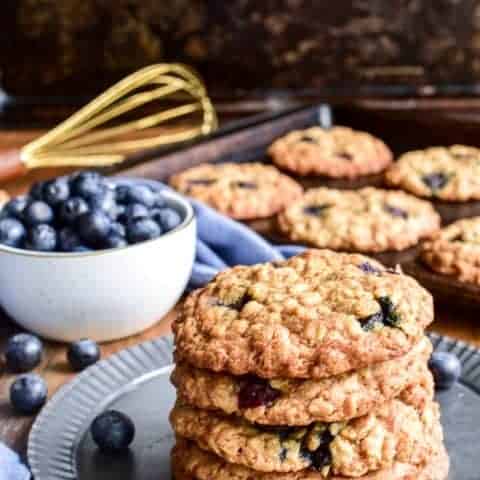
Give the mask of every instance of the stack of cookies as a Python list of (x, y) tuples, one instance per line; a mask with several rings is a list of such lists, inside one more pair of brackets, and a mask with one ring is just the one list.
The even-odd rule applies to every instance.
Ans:
[(444, 448), (438, 406), (433, 399), (433, 381), (426, 364), (432, 348), (423, 331), (433, 319), (432, 297), (413, 279), (399, 272), (386, 269), (379, 263), (362, 255), (337, 253), (326, 250), (310, 250), (289, 260), (252, 266), (239, 266), (219, 274), (214, 280), (188, 297), (174, 326), (177, 365), (172, 377), (179, 398), (170, 417), (178, 441), (172, 453), (175, 480), (336, 480), (353, 478), (375, 480), (445, 480), (448, 473), (448, 458)]

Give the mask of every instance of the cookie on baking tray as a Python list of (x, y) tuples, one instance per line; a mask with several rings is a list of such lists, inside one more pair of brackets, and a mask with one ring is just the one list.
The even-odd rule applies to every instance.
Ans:
[(268, 217), (280, 211), (302, 195), (302, 188), (299, 184), (270, 165), (259, 163), (222, 163), (218, 164), (203, 164), (186, 170), (173, 176), (170, 180), (171, 186), (180, 192), (204, 202), (224, 214), (236, 219), (244, 220)]
[(267, 380), (252, 376), (233, 376), (193, 367), (183, 362), (177, 365), (172, 375), (172, 381), (177, 389), (177, 395), (180, 401), (202, 409), (218, 411), (228, 415), (237, 415), (252, 423), (267, 425), (276, 425), (305, 426), (317, 421), (329, 422), (342, 421), (363, 415), (397, 396), (409, 385), (418, 384), (426, 375), (427, 369), (426, 365), (432, 350), (430, 341), (425, 337), (404, 356), (341, 375), (318, 380), (280, 379)]
[(393, 250), (402, 250), (417, 244), (419, 240), (429, 236), (440, 228), (440, 217), (429, 202), (417, 198), (401, 191), (385, 190), (369, 187), (358, 190), (340, 190), (324, 188), (310, 189), (298, 200), (278, 215), (278, 223), (280, 230), (295, 242), (300, 242), (321, 248), (328, 248), (339, 250), (369, 252), (379, 252)]
[(404, 355), (422, 338), (425, 327), (433, 321), (433, 304), (431, 295), (412, 278), (399, 272), (384, 269), (381, 264), (361, 255), (336, 253), (328, 250), (310, 250), (287, 260), (250, 266), (238, 266), (218, 274), (213, 281), (189, 295), (173, 325), (176, 343), (175, 355), (177, 362), (184, 361), (197, 367), (239, 375), (251, 374), (266, 378), (322, 378), (347, 372)]
[(442, 274), (451, 276), (463, 282), (475, 284), (480, 286), (480, 217), (475, 217), (456, 221), (441, 230), (429, 241), (425, 242), (422, 246), (421, 257), (423, 261), (434, 271)]
[(281, 168), (302, 176), (311, 175), (318, 175), (336, 178), (352, 178), (382, 172), (392, 161), (392, 154), (388, 147), (379, 139), (365, 132), (356, 131), (346, 127), (334, 127), (330, 129), (324, 129), (320, 127), (314, 127), (301, 131), (293, 131), (275, 141), (270, 147), (268, 151), (274, 163)]
[(385, 179), (389, 185), (399, 187), (421, 197), (435, 198), (453, 202), (462, 202), (480, 199), (480, 149), (461, 145), (455, 145), (448, 147), (431, 147), (424, 150), (410, 151), (401, 156), (385, 173)]

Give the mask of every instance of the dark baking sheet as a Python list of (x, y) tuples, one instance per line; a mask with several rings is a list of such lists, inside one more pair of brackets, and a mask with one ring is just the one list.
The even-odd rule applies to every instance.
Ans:
[[(86, 370), (61, 389), (46, 406), (34, 424), (29, 441), (28, 457), (36, 480), (171, 480), (169, 453), (174, 441), (167, 415), (175, 402), (175, 392), (169, 380), (170, 366), (172, 359), (172, 337), (163, 338), (141, 344), (118, 353)], [(479, 480), (478, 446), (480, 442), (480, 431), (477, 427), (480, 417), (480, 351), (467, 344), (432, 333), (430, 337), (437, 351), (451, 351), (459, 357), (463, 370), (460, 381), (449, 391), (438, 392), (436, 397), (441, 405), (446, 444), (451, 460), (450, 480)], [(113, 457), (99, 453), (88, 431), (91, 421), (99, 412), (111, 408), (126, 412), (134, 421), (137, 431), (135, 439), (127, 454)]]
[[(223, 162), (248, 162), (257, 161), (270, 163), (267, 153), (268, 146), (277, 138), (295, 129), (303, 129), (315, 125), (327, 127), (333, 123), (332, 111), (328, 105), (319, 105), (269, 117), (261, 116), (253, 120), (244, 120), (237, 124), (233, 123), (226, 128), (215, 133), (213, 137), (202, 141), (198, 144), (176, 151), (123, 171), (121, 175), (140, 176), (166, 181), (173, 174), (198, 164), (206, 162), (218, 163)], [(431, 272), (417, 260), (418, 246), (399, 252), (387, 252), (371, 255), (390, 267), (401, 263), (403, 269), (413, 275), (439, 299), (453, 301), (471, 306), (480, 306), (480, 288), (473, 285), (464, 285), (450, 278)], [(331, 179), (324, 177), (302, 177), (291, 175), (307, 189), (322, 186), (341, 189), (355, 189), (367, 186), (386, 188), (382, 174), (363, 177), (357, 180), (341, 179)], [(480, 202), (454, 203), (443, 202), (433, 200), (433, 204), (441, 216), (444, 226), (458, 219), (480, 215)], [(282, 236), (276, 227), (275, 217), (244, 222), (274, 243), (289, 243), (288, 239)], [(396, 140), (393, 150), (396, 156), (413, 148), (424, 148), (423, 133), (419, 132), (418, 146), (412, 144), (410, 139), (408, 146), (403, 148)], [(374, 124), (371, 129), (368, 123), (360, 127), (374, 134), (378, 134)], [(389, 138), (383, 135), (382, 139), (389, 145)], [(458, 144), (462, 142), (461, 132), (459, 132)]]

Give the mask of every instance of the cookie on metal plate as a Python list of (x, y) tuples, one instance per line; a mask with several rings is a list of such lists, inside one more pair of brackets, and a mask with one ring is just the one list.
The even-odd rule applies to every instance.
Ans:
[[(280, 473), (267, 473), (257, 472), (244, 466), (227, 463), (219, 457), (201, 449), (192, 442), (177, 436), (176, 444), (172, 452), (172, 466), (175, 480), (306, 480), (354, 480), (350, 477), (333, 475), (326, 477), (314, 469), (309, 469), (298, 472)], [(414, 465), (398, 462), (393, 463), (391, 467), (366, 474), (361, 477), (355, 477), (355, 480), (447, 480), (449, 468), (449, 458), (440, 440), (436, 451), (424, 465)]]
[(269, 153), (274, 163), (281, 168), (303, 176), (310, 175), (318, 175), (336, 178), (352, 178), (382, 172), (392, 161), (392, 154), (389, 148), (379, 139), (365, 132), (356, 131), (346, 127), (334, 127), (330, 129), (324, 129), (320, 127), (314, 127), (301, 131), (294, 131), (275, 141), (269, 148)]
[(203, 164), (189, 169), (175, 175), (170, 179), (170, 185), (180, 192), (202, 201), (216, 209), (220, 212), (233, 218), (246, 220), (272, 216), (300, 197), (302, 193), (302, 187), (292, 179), (278, 171), (275, 167), (258, 163), (222, 163), (218, 164)]
[(343, 373), (404, 355), (423, 337), (424, 329), (433, 321), (433, 304), (431, 295), (412, 278), (399, 272), (386, 269), (379, 263), (362, 255), (339, 253), (327, 250), (309, 250), (288, 260), (249, 266), (237, 266), (220, 273), (209, 284), (191, 293), (184, 302), (173, 326), (176, 343), (175, 355), (177, 362), (185, 361), (197, 367), (239, 375), (251, 374), (265, 378), (322, 378)]
[(426, 336), (404, 356), (341, 375), (318, 380), (280, 379), (268, 380), (253, 376), (234, 376), (193, 367), (184, 362), (177, 365), (172, 375), (172, 381), (177, 389), (177, 396), (181, 402), (203, 409), (222, 412), (228, 415), (237, 415), (252, 423), (267, 425), (279, 425), (304, 426), (316, 421), (331, 422), (348, 420), (365, 414), (397, 396), (408, 386), (419, 382), (421, 378), (426, 376), (427, 363), (433, 347)]
[(421, 258), (430, 268), (436, 272), (453, 277), (462, 282), (470, 283), (480, 285), (480, 217), (459, 220), (439, 231), (430, 241), (425, 242), (422, 246)]
[(454, 202), (462, 202), (480, 199), (480, 149), (461, 145), (455, 145), (448, 147), (431, 147), (424, 150), (410, 151), (401, 156), (385, 173), (385, 178), (388, 184), (401, 188), (418, 196), (439, 199)]
[(368, 252), (399, 251), (415, 245), (421, 239), (429, 236), (440, 228), (440, 217), (429, 202), (414, 197), (401, 191), (393, 191), (367, 187), (359, 190), (343, 190), (320, 188), (308, 190), (302, 197), (278, 215), (278, 226), (282, 232), (295, 242), (301, 242), (315, 247), (349, 251)]
[(215, 454), (230, 463), (237, 464), (262, 472), (298, 472), (312, 467), (326, 475), (331, 474), (358, 477), (374, 471), (390, 467), (395, 461), (416, 465), (424, 463), (435, 452), (436, 439), (441, 429), (439, 422), (439, 407), (433, 400), (433, 381), (429, 372), (423, 384), (410, 386), (400, 396), (385, 403), (366, 415), (344, 422), (327, 423), (315, 422), (305, 427), (275, 426), (262, 426), (247, 422), (237, 417), (232, 417), (178, 403), (171, 412), (170, 419), (176, 435), (195, 442), (201, 448)]

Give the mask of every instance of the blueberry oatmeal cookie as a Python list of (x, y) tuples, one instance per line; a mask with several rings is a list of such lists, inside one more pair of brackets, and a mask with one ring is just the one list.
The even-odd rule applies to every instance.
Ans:
[(312, 467), (326, 475), (330, 474), (359, 477), (373, 471), (389, 467), (396, 461), (415, 465), (425, 463), (435, 450), (436, 438), (440, 429), (438, 405), (433, 400), (433, 382), (430, 378), (425, 387), (415, 386), (416, 393), (403, 395), (384, 404), (375, 410), (361, 417), (346, 422), (326, 423), (316, 422), (306, 427), (269, 427), (248, 423), (238, 418), (225, 416), (183, 405), (177, 405), (171, 413), (171, 422), (176, 435), (195, 442), (202, 449), (213, 453), (230, 463), (242, 465), (260, 472), (298, 472)]
[(366, 252), (380, 252), (392, 250), (402, 250), (417, 244), (419, 240), (429, 236), (440, 227), (440, 218), (431, 204), (400, 191), (391, 191), (368, 187), (358, 190), (341, 190), (322, 188), (309, 190), (297, 201), (278, 215), (278, 225), (281, 231), (288, 236), (291, 241), (304, 243), (321, 248), (340, 250)]
[(390, 361), (380, 363), (338, 376), (317, 380), (279, 379), (268, 380), (252, 376), (242, 376), (238, 377), (196, 368), (184, 363), (178, 364), (172, 375), (172, 381), (177, 389), (177, 394), (180, 401), (203, 409), (221, 411), (226, 414), (240, 416), (252, 423), (271, 425), (284, 425), (297, 426), (308, 425), (315, 421), (332, 422), (346, 420), (363, 415), (398, 395), (408, 386), (419, 382), (426, 375), (427, 365), (432, 349), (430, 341), (425, 337), (404, 356)]
[(473, 217), (475, 218), (463, 219), (451, 224), (440, 231), (429, 241), (424, 243), (422, 246), (421, 258), (431, 269), (442, 274), (452, 276), (463, 282), (480, 285), (480, 217)]
[(176, 362), (184, 361), (197, 367), (239, 375), (251, 374), (265, 378), (309, 378), (318, 379), (343, 373), (404, 355), (422, 338), (425, 327), (433, 321), (433, 304), (431, 295), (412, 278), (399, 272), (386, 269), (379, 263), (361, 255), (336, 253), (328, 250), (310, 250), (287, 260), (250, 266), (238, 266), (218, 274), (213, 281), (189, 295), (173, 325), (176, 343)]
[(272, 216), (300, 197), (302, 193), (302, 187), (292, 179), (278, 171), (275, 167), (258, 163), (247, 163), (241, 164), (227, 163), (219, 164), (204, 164), (191, 168), (173, 176), (170, 180), (170, 185), (180, 192), (206, 203), (224, 214), (236, 219), (247, 220)]
[[(226, 463), (222, 458), (201, 449), (193, 443), (181, 437), (177, 437), (175, 446), (172, 452), (172, 462), (175, 480), (306, 480), (326, 480), (323, 474), (315, 469), (310, 468), (299, 472), (279, 473), (267, 473), (257, 472), (244, 466)], [(349, 477), (334, 475), (329, 476), (327, 480), (350, 480), (354, 478), (361, 480), (447, 480), (449, 468), (449, 458), (439, 438), (436, 449), (426, 463), (419, 465), (415, 465), (399, 462), (394, 462), (391, 467), (368, 473), (360, 477)]]
[(346, 127), (334, 127), (327, 130), (320, 127), (313, 127), (302, 131), (294, 131), (275, 141), (269, 148), (269, 153), (274, 163), (281, 168), (302, 176), (311, 175), (319, 175), (336, 178), (354, 178), (383, 171), (392, 161), (392, 154), (388, 147), (380, 140), (365, 132), (356, 131)]
[(433, 147), (423, 150), (411, 151), (404, 154), (386, 171), (385, 178), (389, 185), (399, 187), (421, 197), (435, 198), (452, 202), (462, 202), (480, 199), (480, 149), (461, 145), (456, 145), (448, 147)]

